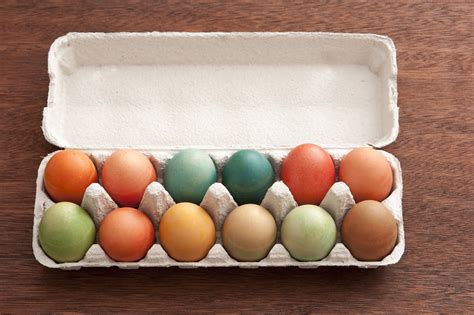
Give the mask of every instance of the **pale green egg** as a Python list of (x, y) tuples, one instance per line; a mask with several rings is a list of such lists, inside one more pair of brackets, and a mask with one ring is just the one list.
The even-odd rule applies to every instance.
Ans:
[(295, 208), (289, 212), (282, 223), (281, 232), (281, 236), (283, 244), (290, 253), (293, 258), (302, 261), (317, 261), (325, 258), (336, 244), (336, 225), (331, 215), (322, 208), (314, 205), (304, 205)]
[(70, 202), (59, 202), (47, 209), (42, 218), (39, 227), (39, 241), (42, 248), (48, 256), (57, 262), (75, 262), (81, 260), (94, 242), (96, 233), (96, 229), (93, 221), (87, 212), (79, 206)]

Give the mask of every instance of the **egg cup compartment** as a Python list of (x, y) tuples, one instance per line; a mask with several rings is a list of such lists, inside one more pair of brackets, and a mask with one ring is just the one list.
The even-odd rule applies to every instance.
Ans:
[[(355, 203), (348, 186), (342, 182), (335, 182), (324, 198), (320, 206), (330, 213), (337, 225), (337, 243), (328, 256), (319, 261), (303, 262), (293, 259), (281, 243), (280, 234), (281, 223), (289, 211), (298, 206), (289, 189), (279, 178), (280, 166), (289, 150), (263, 151), (275, 170), (276, 180), (266, 193), (261, 205), (272, 213), (277, 224), (277, 241), (266, 257), (257, 262), (240, 262), (230, 257), (221, 244), (220, 232), (225, 218), (237, 205), (226, 187), (220, 183), (223, 166), (234, 151), (209, 152), (217, 167), (218, 181), (209, 187), (200, 205), (209, 213), (216, 226), (216, 243), (205, 258), (197, 262), (178, 262), (168, 256), (159, 243), (158, 232), (160, 217), (175, 203), (162, 184), (163, 172), (167, 162), (175, 152), (145, 152), (152, 162), (158, 174), (158, 181), (152, 183), (147, 187), (139, 207), (152, 221), (156, 229), (155, 243), (144, 258), (137, 262), (118, 262), (109, 258), (96, 240), (82, 260), (76, 262), (56, 263), (42, 251), (38, 238), (38, 226), (44, 211), (54, 204), (45, 191), (43, 183), (43, 176), (47, 161), (54, 153), (44, 158), (39, 169), (37, 183), (37, 191), (33, 232), (33, 248), (36, 259), (42, 264), (50, 268), (77, 269), (84, 267), (108, 267), (115, 266), (128, 269), (143, 267), (166, 267), (175, 266), (186, 268), (231, 266), (246, 268), (254, 268), (268, 266), (297, 266), (303, 268), (316, 268), (320, 266), (356, 266), (364, 268), (373, 268), (396, 263), (402, 256), (405, 244), (401, 206), (402, 188), (402, 181), (400, 165), (397, 159), (389, 153), (381, 151), (392, 167), (394, 182), (391, 194), (382, 202), (394, 216), (398, 225), (398, 239), (393, 251), (381, 261), (357, 261), (340, 241), (340, 228), (345, 214)], [(93, 183), (87, 189), (81, 205), (91, 216), (98, 230), (100, 223), (107, 214), (118, 206), (99, 183)], [(94, 162), (99, 174), (105, 161), (112, 151), (89, 151), (88, 153)], [(346, 149), (330, 149), (329, 152), (337, 169), (341, 160), (350, 150)]]

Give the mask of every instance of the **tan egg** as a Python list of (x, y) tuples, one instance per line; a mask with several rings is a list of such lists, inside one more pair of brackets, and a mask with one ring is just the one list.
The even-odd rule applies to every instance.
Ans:
[(383, 206), (379, 201), (367, 200), (358, 203), (351, 209), (347, 213), (341, 227), (342, 240), (344, 244), (355, 258), (362, 261), (377, 261), (382, 259), (389, 254), (393, 249), (397, 240), (397, 224), (395, 219), (388, 209)]
[(266, 257), (274, 244), (276, 239), (276, 233), (277, 229), (275, 220), (270, 212), (261, 206), (254, 204), (245, 204), (235, 209), (229, 214), (224, 222), (222, 230), (222, 239), (223, 245), (230, 256), (239, 261), (258, 261)]

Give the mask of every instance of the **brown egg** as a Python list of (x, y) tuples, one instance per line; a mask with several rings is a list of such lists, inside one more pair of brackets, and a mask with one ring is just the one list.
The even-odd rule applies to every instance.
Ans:
[(341, 162), (339, 173), (339, 179), (348, 185), (353, 195), (356, 202), (364, 200), (373, 200), (382, 201), (387, 198), (391, 191), (393, 182), (392, 168), (386, 158), (378, 151), (368, 147), (354, 149), (345, 156)]
[(397, 224), (395, 219), (388, 209), (383, 206), (379, 201), (367, 200), (358, 203), (351, 209), (347, 213), (342, 224), (341, 230), (342, 240), (344, 244), (355, 258), (362, 261), (377, 261), (382, 259), (392, 251), (395, 245), (397, 238)]
[(277, 227), (274, 219), (271, 213), (261, 206), (254, 204), (246, 204), (234, 209), (227, 217), (224, 222), (222, 230), (222, 239), (223, 245), (230, 256), (239, 261), (258, 261), (265, 258), (275, 243), (277, 232)]

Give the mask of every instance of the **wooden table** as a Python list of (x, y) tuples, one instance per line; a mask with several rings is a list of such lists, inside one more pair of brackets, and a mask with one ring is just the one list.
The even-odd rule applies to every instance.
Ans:
[[(193, 4), (143, 4), (111, 1), (107, 4), (97, 4), (93, 1), (65, 4), (61, 1), (39, 2), (34, 6), (28, 1), (3, 1), (0, 5), (0, 124), (1, 132), (0, 189), (1, 203), (0, 232), (0, 311), (13, 311), (288, 311), (292, 312), (377, 311), (405, 312), (424, 311), (474, 311), (474, 189), (474, 112), (472, 56), (474, 49), (473, 30), (473, 4), (468, 1), (447, 3), (443, 1), (417, 2), (407, 1), (390, 3), (383, 1), (314, 4), (308, 3), (288, 4), (278, 1), (266, 4), (197, 2)], [(47, 55), (49, 47), (55, 38), (70, 31), (313, 31), (378, 33), (392, 37), (397, 47), (399, 72), (398, 81), (401, 131), (397, 141), (385, 149), (400, 158), (404, 174), (404, 211), (407, 247), (400, 264), (375, 270), (361, 270), (353, 268), (321, 268), (313, 271), (291, 268), (268, 268), (245, 270), (235, 268), (184, 270), (175, 268), (130, 270), (110, 269), (90, 269), (68, 272), (44, 268), (35, 261), (31, 247), (33, 212), (36, 172), (41, 158), (56, 148), (45, 141), (40, 127), (48, 90)]]

